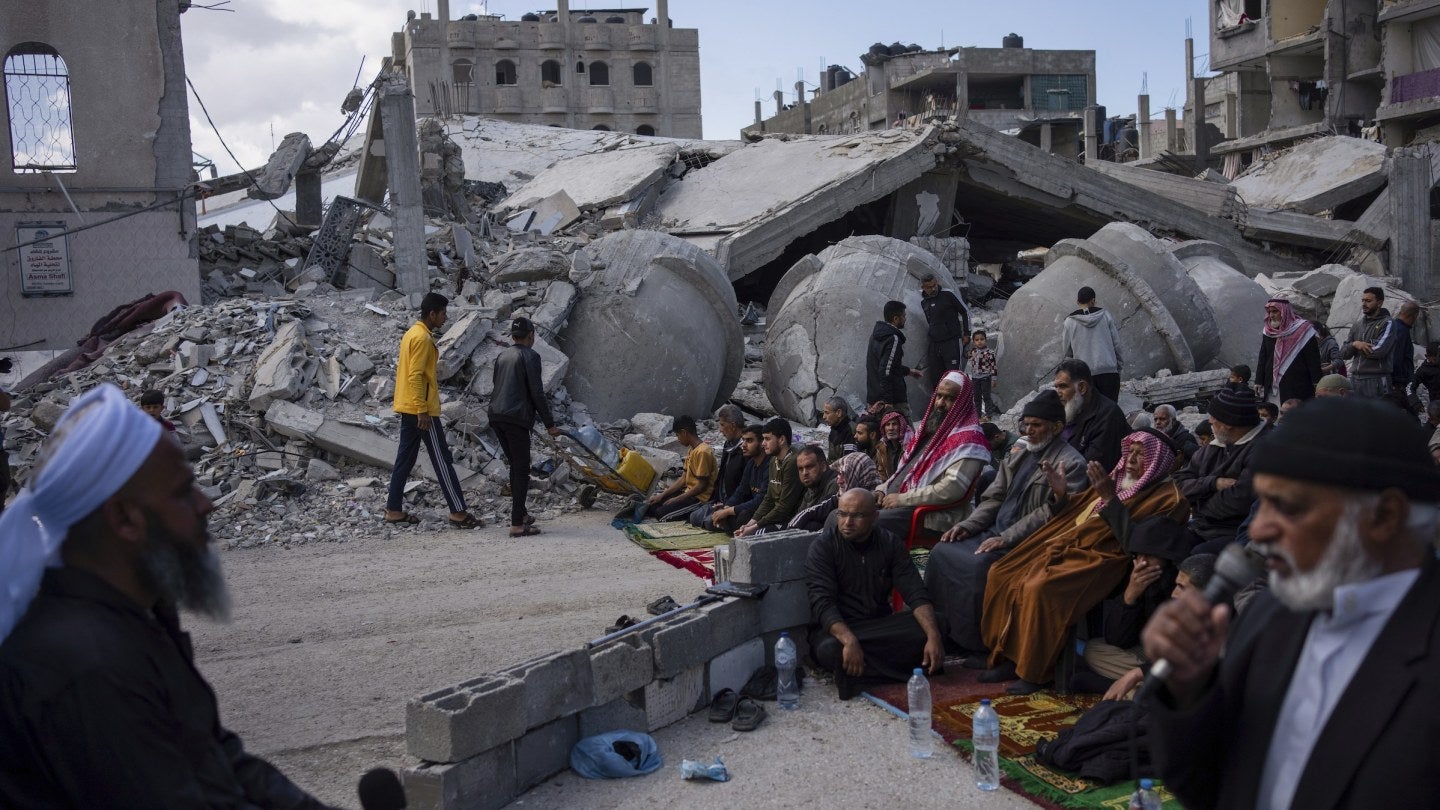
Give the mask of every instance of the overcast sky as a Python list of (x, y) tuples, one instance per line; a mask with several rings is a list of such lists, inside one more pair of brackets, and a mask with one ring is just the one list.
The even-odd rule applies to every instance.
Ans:
[[(927, 48), (963, 46), (1000, 47), (1002, 37), (1013, 31), (1024, 37), (1026, 47), (1044, 49), (1094, 49), (1097, 53), (1098, 98), (1112, 116), (1133, 113), (1147, 73), (1153, 116), (1184, 102), (1184, 41), (1188, 19), (1196, 35), (1197, 71), (1205, 68), (1208, 41), (1205, 0), (1156, 0), (1116, 5), (1082, 3), (1075, 0), (1009, 0), (981, 3), (970, 0), (892, 0), (862, 3), (852, 0), (671, 0), (670, 15), (677, 27), (700, 29), (704, 137), (728, 140), (752, 120), (755, 95), (768, 98), (779, 81), (791, 96), (798, 69), (813, 87), (823, 64), (836, 63), (860, 72), (860, 56), (874, 41), (914, 43)], [(339, 107), (365, 57), (362, 85), (372, 80), (408, 10), (435, 12), (435, 0), (231, 0), (232, 13), (193, 8), (182, 16), (187, 72), (229, 146), (247, 167), (262, 164), (276, 143), (290, 131), (305, 131), (318, 146), (343, 120)], [(194, 151), (215, 161), (223, 173), (236, 170), (191, 97)], [(514, 20), (527, 11), (556, 8), (554, 3), (491, 0), (488, 10)], [(451, 0), (451, 17), (484, 10), (484, 3)], [(589, 7), (642, 6), (611, 1)], [(583, 0), (572, 0), (572, 10), (587, 8)]]

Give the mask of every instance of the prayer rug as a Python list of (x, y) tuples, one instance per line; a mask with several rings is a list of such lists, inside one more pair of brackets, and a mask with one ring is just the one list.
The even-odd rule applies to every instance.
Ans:
[[(1046, 689), (1027, 696), (1011, 696), (1004, 693), (1008, 684), (986, 684), (978, 681), (979, 671), (964, 669), (957, 664), (948, 666), (945, 674), (931, 678), (934, 729), (949, 743), (957, 747), (967, 760), (971, 755), (972, 718), (981, 698), (989, 697), (1001, 721), (1000, 759), (1003, 785), (1041, 806), (1058, 810), (1126, 810), (1135, 783), (1126, 780), (1109, 786), (1062, 771), (1051, 769), (1035, 760), (1036, 744), (1056, 736), (1061, 729), (1074, 724), (1082, 713), (1100, 700), (1099, 694), (1060, 694)], [(906, 684), (888, 683), (867, 687), (867, 694), (874, 700), (902, 713), (908, 702)], [(1156, 789), (1164, 801), (1164, 808), (1181, 808), (1179, 802), (1156, 779)]]
[(699, 529), (683, 521), (671, 521), (628, 525), (623, 529), (629, 539), (649, 551), (687, 551), (711, 548), (729, 541), (730, 536), (723, 532), (715, 532)]
[(691, 572), (709, 583), (713, 584), (715, 579), (715, 556), (713, 548), (706, 549), (682, 551), (654, 551), (651, 555), (677, 568)]

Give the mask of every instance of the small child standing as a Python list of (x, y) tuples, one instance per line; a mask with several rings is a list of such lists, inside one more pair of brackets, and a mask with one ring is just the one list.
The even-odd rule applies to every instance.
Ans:
[(982, 330), (974, 330), (965, 373), (971, 378), (977, 412), (988, 418), (992, 419), (1001, 412), (992, 397), (993, 381), (998, 378), (996, 357), (994, 351), (988, 347), (987, 334)]
[(1252, 373), (1250, 367), (1244, 364), (1235, 366), (1230, 369), (1226, 387), (1233, 391), (1239, 391), (1251, 388), (1251, 379)]
[(161, 391), (151, 389), (142, 392), (139, 402), (141, 410), (156, 420), (168, 431), (175, 431), (174, 424), (164, 418), (165, 397)]

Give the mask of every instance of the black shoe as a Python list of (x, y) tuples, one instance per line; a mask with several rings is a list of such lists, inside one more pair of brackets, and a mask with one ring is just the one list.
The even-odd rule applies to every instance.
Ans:
[(1006, 689), (1007, 694), (1019, 696), (1028, 695), (1032, 694), (1045, 688), (1045, 684), (1031, 682), (1024, 679), (1018, 679)]
[(978, 653), (966, 657), (962, 663), (963, 668), (978, 670), (987, 670), (989, 666), (988, 662), (989, 658), (988, 654)]
[(647, 611), (652, 615), (658, 616), (664, 614), (681, 607), (670, 595), (666, 595), (651, 602), (647, 605)]
[(615, 623), (605, 629), (604, 634), (609, 635), (639, 623), (637, 620), (622, 614)]
[(986, 670), (979, 675), (978, 680), (984, 683), (998, 683), (1013, 680), (1017, 678), (1016, 667), (1012, 661), (1003, 661), (1000, 665)]
[(862, 690), (860, 684), (857, 679), (851, 677), (841, 669), (834, 670), (834, 677), (839, 699), (843, 701), (848, 701), (859, 695)]
[[(746, 696), (767, 701), (775, 701), (777, 697), (778, 673), (775, 667), (767, 665), (759, 668), (752, 674), (740, 691), (741, 696)], [(797, 667), (797, 679), (799, 671)]]

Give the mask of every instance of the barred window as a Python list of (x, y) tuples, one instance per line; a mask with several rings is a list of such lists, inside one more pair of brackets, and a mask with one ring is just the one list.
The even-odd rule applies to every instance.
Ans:
[(6, 56), (3, 67), (4, 88), (10, 135), (13, 167), (16, 173), (73, 172), (76, 168), (75, 149), (72, 124), (70, 85), (66, 65), (55, 49), (42, 43), (28, 42), (16, 46)]
[(1089, 106), (1088, 89), (1088, 79), (1086, 75), (1044, 75), (1039, 74), (1030, 76), (1032, 109), (1040, 110), (1073, 111), (1082, 110)]

